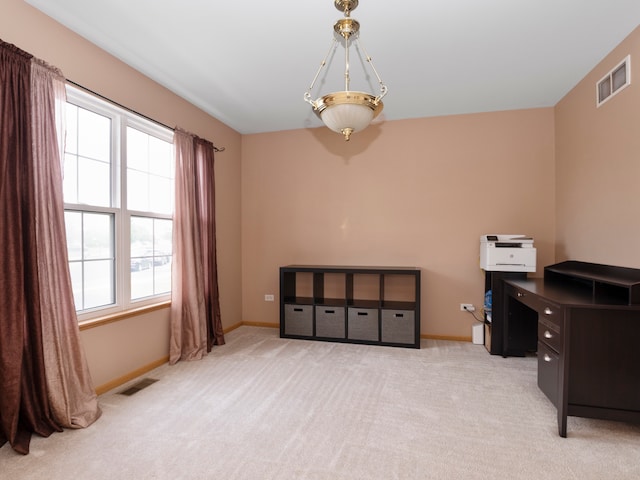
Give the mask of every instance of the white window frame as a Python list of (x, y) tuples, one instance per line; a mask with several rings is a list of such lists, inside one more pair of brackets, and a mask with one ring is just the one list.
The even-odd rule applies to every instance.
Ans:
[(112, 150), (111, 183), (112, 207), (98, 207), (82, 204), (65, 203), (65, 210), (114, 214), (114, 245), (115, 265), (114, 282), (115, 304), (77, 311), (77, 315), (79, 323), (101, 317), (124, 312), (128, 310), (169, 301), (172, 293), (154, 295), (131, 301), (130, 246), (130, 218), (134, 216), (173, 220), (173, 214), (162, 214), (127, 210), (124, 206), (127, 205), (126, 130), (128, 126), (159, 138), (173, 144), (173, 131), (152, 121), (98, 97), (83, 90), (67, 84), (67, 102), (110, 118), (112, 123), (111, 152)]

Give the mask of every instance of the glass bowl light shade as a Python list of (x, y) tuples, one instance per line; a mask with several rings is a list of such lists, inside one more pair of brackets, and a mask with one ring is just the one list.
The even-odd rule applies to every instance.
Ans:
[[(314, 111), (321, 119), (329, 129), (343, 135), (347, 142), (353, 133), (365, 129), (370, 123), (383, 109), (382, 98), (387, 94), (387, 87), (382, 81), (376, 70), (370, 57), (359, 42), (360, 23), (349, 16), (358, 5), (358, 0), (334, 0), (335, 7), (344, 13), (344, 18), (338, 20), (334, 25), (334, 34), (332, 44), (324, 59), (321, 63), (315, 76), (304, 96), (304, 100), (312, 105)], [(329, 93), (315, 100), (311, 97), (311, 92), (328, 60), (330, 64), (338, 40), (344, 40), (345, 60), (344, 80), (345, 84), (344, 91)], [(360, 57), (363, 67), (366, 62), (374, 73), (380, 87), (380, 95), (376, 96), (366, 93), (350, 90), (350, 71), (349, 50), (350, 44), (355, 41), (357, 45), (356, 52)]]
[(380, 99), (367, 93), (350, 91), (342, 91), (328, 94), (320, 98), (314, 102), (314, 108), (316, 112), (328, 128), (336, 132), (344, 135), (345, 140), (349, 140), (352, 133), (365, 129), (370, 123), (383, 109), (383, 104)]

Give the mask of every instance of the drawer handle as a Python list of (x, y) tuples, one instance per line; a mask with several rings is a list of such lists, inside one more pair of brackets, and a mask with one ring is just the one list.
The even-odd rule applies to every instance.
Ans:
[(394, 317), (398, 318), (402, 318), (404, 315), (405, 314), (398, 313), (393, 315), (395, 316)]
[(325, 313), (328, 314), (335, 314), (335, 310), (326, 310)]
[(524, 293), (520, 292), (517, 292), (517, 296), (519, 297), (523, 297), (525, 296)]
[(547, 339), (549, 339), (553, 338), (553, 337), (552, 333), (548, 330), (547, 329), (544, 333), (544, 337)]
[(366, 312), (358, 312), (356, 313), (360, 316), (366, 316), (369, 314)]
[(551, 362), (552, 360), (552, 359), (549, 355), (545, 353), (543, 358), (545, 362)]
[(303, 310), (303, 308), (294, 308), (293, 310), (296, 312), (302, 312)]
[(551, 309), (548, 307), (547, 307), (544, 309), (544, 313), (547, 315), (551, 315), (553, 313)]

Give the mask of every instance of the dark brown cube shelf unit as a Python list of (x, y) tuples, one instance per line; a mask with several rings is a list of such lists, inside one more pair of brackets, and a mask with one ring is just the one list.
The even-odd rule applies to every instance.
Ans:
[(291, 265), (280, 268), (280, 337), (415, 348), (420, 348), (420, 269), (413, 267), (374, 267)]

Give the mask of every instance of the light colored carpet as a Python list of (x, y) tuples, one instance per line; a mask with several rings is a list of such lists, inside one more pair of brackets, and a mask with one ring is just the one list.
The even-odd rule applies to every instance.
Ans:
[(421, 350), (280, 339), (275, 329), (244, 327), (227, 334), (227, 345), (218, 348), (202, 361), (165, 365), (144, 376), (160, 380), (130, 397), (119, 394), (127, 385), (99, 397), (104, 416), (88, 429), (56, 433), (48, 439), (33, 437), (30, 456), (17, 455), (6, 445), (0, 451), (0, 479), (29, 479), (309, 479), (640, 479), (640, 425), (569, 417), (567, 439), (557, 436), (556, 410), (536, 386), (536, 359), (491, 357), (482, 346), (465, 343), (423, 340)]

